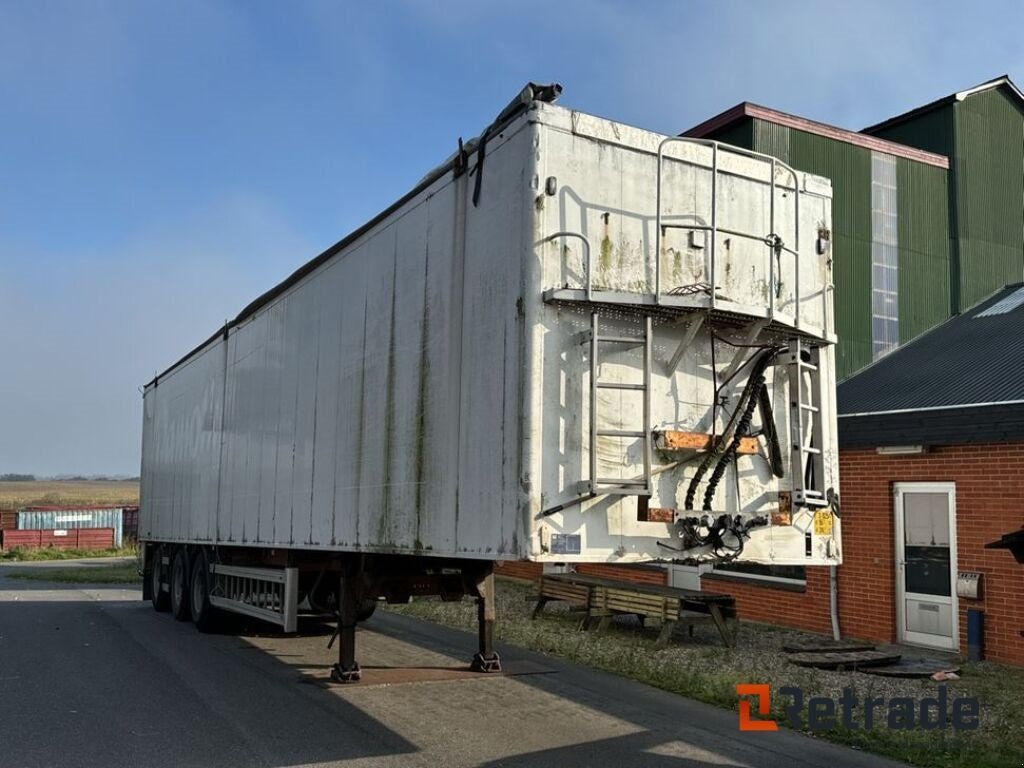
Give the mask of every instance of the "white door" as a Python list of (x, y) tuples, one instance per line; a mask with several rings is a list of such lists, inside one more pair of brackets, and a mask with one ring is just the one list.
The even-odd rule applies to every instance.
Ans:
[(895, 501), (897, 582), (896, 587), (898, 634), (901, 642), (955, 651), (958, 646), (957, 605), (955, 586), (956, 569), (955, 514), (955, 485), (951, 483), (896, 483), (894, 491)]

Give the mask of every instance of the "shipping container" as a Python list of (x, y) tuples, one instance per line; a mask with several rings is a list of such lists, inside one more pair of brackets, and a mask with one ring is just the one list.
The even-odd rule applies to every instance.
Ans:
[(835, 417), (831, 253), (831, 186), (827, 179), (795, 171), (774, 158), (709, 142), (668, 137), (554, 105), (555, 87), (530, 86), (479, 138), (468, 143), (391, 207), (249, 305), (233, 320), (145, 387), (140, 538), (147, 546), (150, 595), (187, 593), (189, 560), (201, 559), (217, 604), (242, 609), (244, 568), (295, 568), (299, 591), (274, 597), (271, 604), (298, 603), (316, 587), (301, 585), (307, 562), (362, 585), (363, 594), (403, 593), (396, 576), (452, 567), (471, 574), (472, 591), (483, 592), (494, 560), (627, 563), (676, 558), (810, 565), (840, 563)]
[(17, 530), (56, 530), (109, 528), (114, 530), (114, 546), (120, 548), (123, 543), (123, 507), (111, 508), (42, 508), (36, 509), (28, 508), (17, 511)]

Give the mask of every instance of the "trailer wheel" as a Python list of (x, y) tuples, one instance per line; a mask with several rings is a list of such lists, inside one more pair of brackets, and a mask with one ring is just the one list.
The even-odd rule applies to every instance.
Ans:
[(377, 600), (364, 600), (360, 604), (356, 616), (359, 623), (366, 621), (372, 617), (377, 607)]
[(162, 548), (155, 548), (153, 551), (153, 564), (150, 573), (151, 602), (154, 609), (159, 612), (167, 612), (170, 608), (170, 594), (162, 589), (162, 581), (161, 577), (163, 568), (162, 561), (163, 552)]
[(172, 614), (177, 621), (188, 621), (191, 617), (189, 606), (189, 571), (186, 553), (184, 548), (178, 548), (172, 561), (170, 583), (170, 604)]
[(192, 621), (200, 632), (210, 632), (215, 630), (219, 612), (211, 603), (209, 598), (211, 581), (209, 567), (209, 562), (205, 552), (200, 552), (196, 558), (192, 568), (191, 579), (190, 607)]

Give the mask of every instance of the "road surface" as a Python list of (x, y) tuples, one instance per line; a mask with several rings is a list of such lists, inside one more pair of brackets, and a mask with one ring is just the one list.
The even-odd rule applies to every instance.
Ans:
[(0, 766), (74, 766), (82, 768), (222, 766), (564, 766), (580, 765), (766, 768), (779, 765), (863, 768), (896, 764), (790, 732), (739, 733), (736, 713), (707, 706), (633, 682), (521, 650), (499, 647), (509, 675), (481, 676), (459, 671), (474, 645), (471, 635), (380, 611), (359, 631), (359, 655), (367, 681), (357, 686), (333, 686), (326, 680), (334, 654), (325, 647), (329, 636), (315, 626), (298, 638), (255, 625), (230, 634), (206, 635), (153, 610), (135, 588), (54, 584), (9, 579), (9, 572), (24, 565), (0, 567)]

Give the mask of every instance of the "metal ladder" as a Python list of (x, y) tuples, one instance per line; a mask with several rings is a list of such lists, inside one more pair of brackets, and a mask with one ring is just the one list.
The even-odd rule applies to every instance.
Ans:
[[(590, 479), (581, 483), (581, 492), (591, 495), (625, 495), (648, 496), (652, 495), (652, 460), (653, 436), (650, 428), (651, 416), (651, 403), (650, 388), (652, 375), (653, 341), (651, 316), (645, 315), (642, 322), (643, 336), (602, 336), (600, 332), (600, 314), (595, 310), (591, 315), (591, 329), (582, 334), (581, 342), (590, 342)], [(603, 478), (598, 476), (598, 463), (597, 444), (600, 437), (634, 438), (643, 440), (643, 476), (635, 478)], [(609, 429), (600, 429), (598, 398), (599, 390), (624, 390), (642, 392), (642, 412), (643, 423), (637, 430)], [(599, 381), (600, 352), (603, 345), (615, 345), (619, 347), (643, 346), (643, 383), (637, 384)]]
[(820, 367), (820, 347), (810, 346), (796, 339), (790, 342), (787, 362), (790, 393), (790, 434), (792, 488), (794, 505), (808, 507), (823, 507), (829, 504), (825, 490), (825, 470), (823, 449), (824, 441), (822, 408), (824, 397)]

